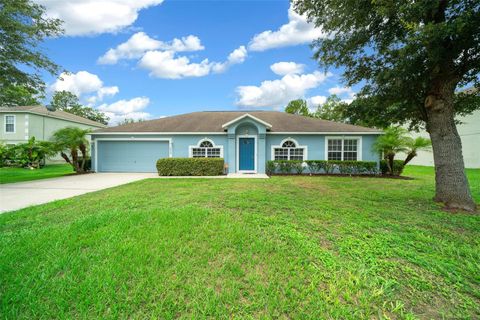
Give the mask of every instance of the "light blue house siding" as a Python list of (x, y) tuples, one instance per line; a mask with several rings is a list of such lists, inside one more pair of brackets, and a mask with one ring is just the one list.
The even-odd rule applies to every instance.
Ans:
[[(196, 135), (182, 134), (174, 135), (152, 134), (98, 135), (92, 134), (91, 156), (92, 158), (92, 170), (100, 172), (156, 172), (156, 160), (167, 157), (186, 158), (191, 156), (189, 148), (197, 146), (200, 141), (207, 139), (213, 142), (214, 146), (219, 146), (223, 148), (224, 155), (227, 154), (228, 143), (227, 134), (223, 134)], [(155, 159), (149, 166), (144, 163), (143, 159)]]
[(361, 161), (379, 161), (379, 155), (371, 150), (377, 135), (334, 135), (312, 134), (276, 134), (263, 132), (250, 123), (244, 123), (225, 133), (215, 134), (183, 134), (169, 135), (157, 134), (99, 135), (92, 134), (92, 167), (94, 171), (109, 172), (155, 172), (155, 159), (163, 157), (191, 157), (190, 148), (198, 145), (200, 141), (209, 140), (217, 147), (221, 147), (225, 162), (228, 166), (228, 173), (234, 173), (238, 171), (238, 142), (240, 137), (254, 137), (256, 144), (256, 172), (265, 173), (265, 162), (272, 159), (272, 148), (281, 145), (281, 142), (287, 139), (291, 139), (298, 143), (299, 147), (306, 146), (305, 160), (327, 160), (325, 147), (327, 137), (337, 138), (342, 137), (348, 138), (356, 137), (361, 139)]

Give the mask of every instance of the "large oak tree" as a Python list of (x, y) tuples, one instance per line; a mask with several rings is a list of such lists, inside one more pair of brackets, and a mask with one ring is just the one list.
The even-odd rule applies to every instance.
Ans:
[(359, 96), (372, 100), (372, 107), (376, 117), (384, 117), (385, 124), (391, 123), (417, 125), (424, 125), (431, 137), (436, 175), (436, 201), (443, 202), (448, 208), (475, 210), (475, 203), (472, 198), (464, 170), (461, 141), (455, 124), (455, 115), (471, 111), (471, 104), (456, 103), (455, 91), (466, 85), (479, 86), (480, 56), (480, 2), (476, 0), (415, 0), (411, 1), (371, 0), (294, 0), (295, 9), (298, 13), (306, 14), (313, 23), (324, 30), (330, 36), (314, 41), (315, 57), (322, 67), (344, 67), (343, 76), (347, 85), (364, 84)]

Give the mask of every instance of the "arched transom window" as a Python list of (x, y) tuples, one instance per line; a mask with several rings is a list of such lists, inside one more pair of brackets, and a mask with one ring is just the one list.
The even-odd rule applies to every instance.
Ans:
[(213, 144), (209, 141), (204, 141), (200, 143), (199, 147), (202, 148), (213, 148)]
[(212, 141), (208, 140), (201, 140), (197, 146), (191, 146), (190, 149), (190, 156), (195, 158), (200, 157), (215, 158), (219, 158), (223, 157), (223, 147), (221, 146), (215, 146)]
[(298, 146), (294, 140), (289, 139), (282, 142), (281, 146), (273, 146), (273, 160), (305, 160), (306, 147), (302, 146)]

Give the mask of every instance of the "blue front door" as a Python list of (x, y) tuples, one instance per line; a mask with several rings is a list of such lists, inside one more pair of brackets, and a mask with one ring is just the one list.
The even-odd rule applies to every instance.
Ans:
[(255, 138), (239, 138), (239, 171), (254, 171), (255, 169), (254, 159), (255, 155)]

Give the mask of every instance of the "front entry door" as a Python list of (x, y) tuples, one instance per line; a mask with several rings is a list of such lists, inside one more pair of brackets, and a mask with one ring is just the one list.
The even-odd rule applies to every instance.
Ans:
[(239, 171), (255, 171), (255, 138), (239, 138)]

